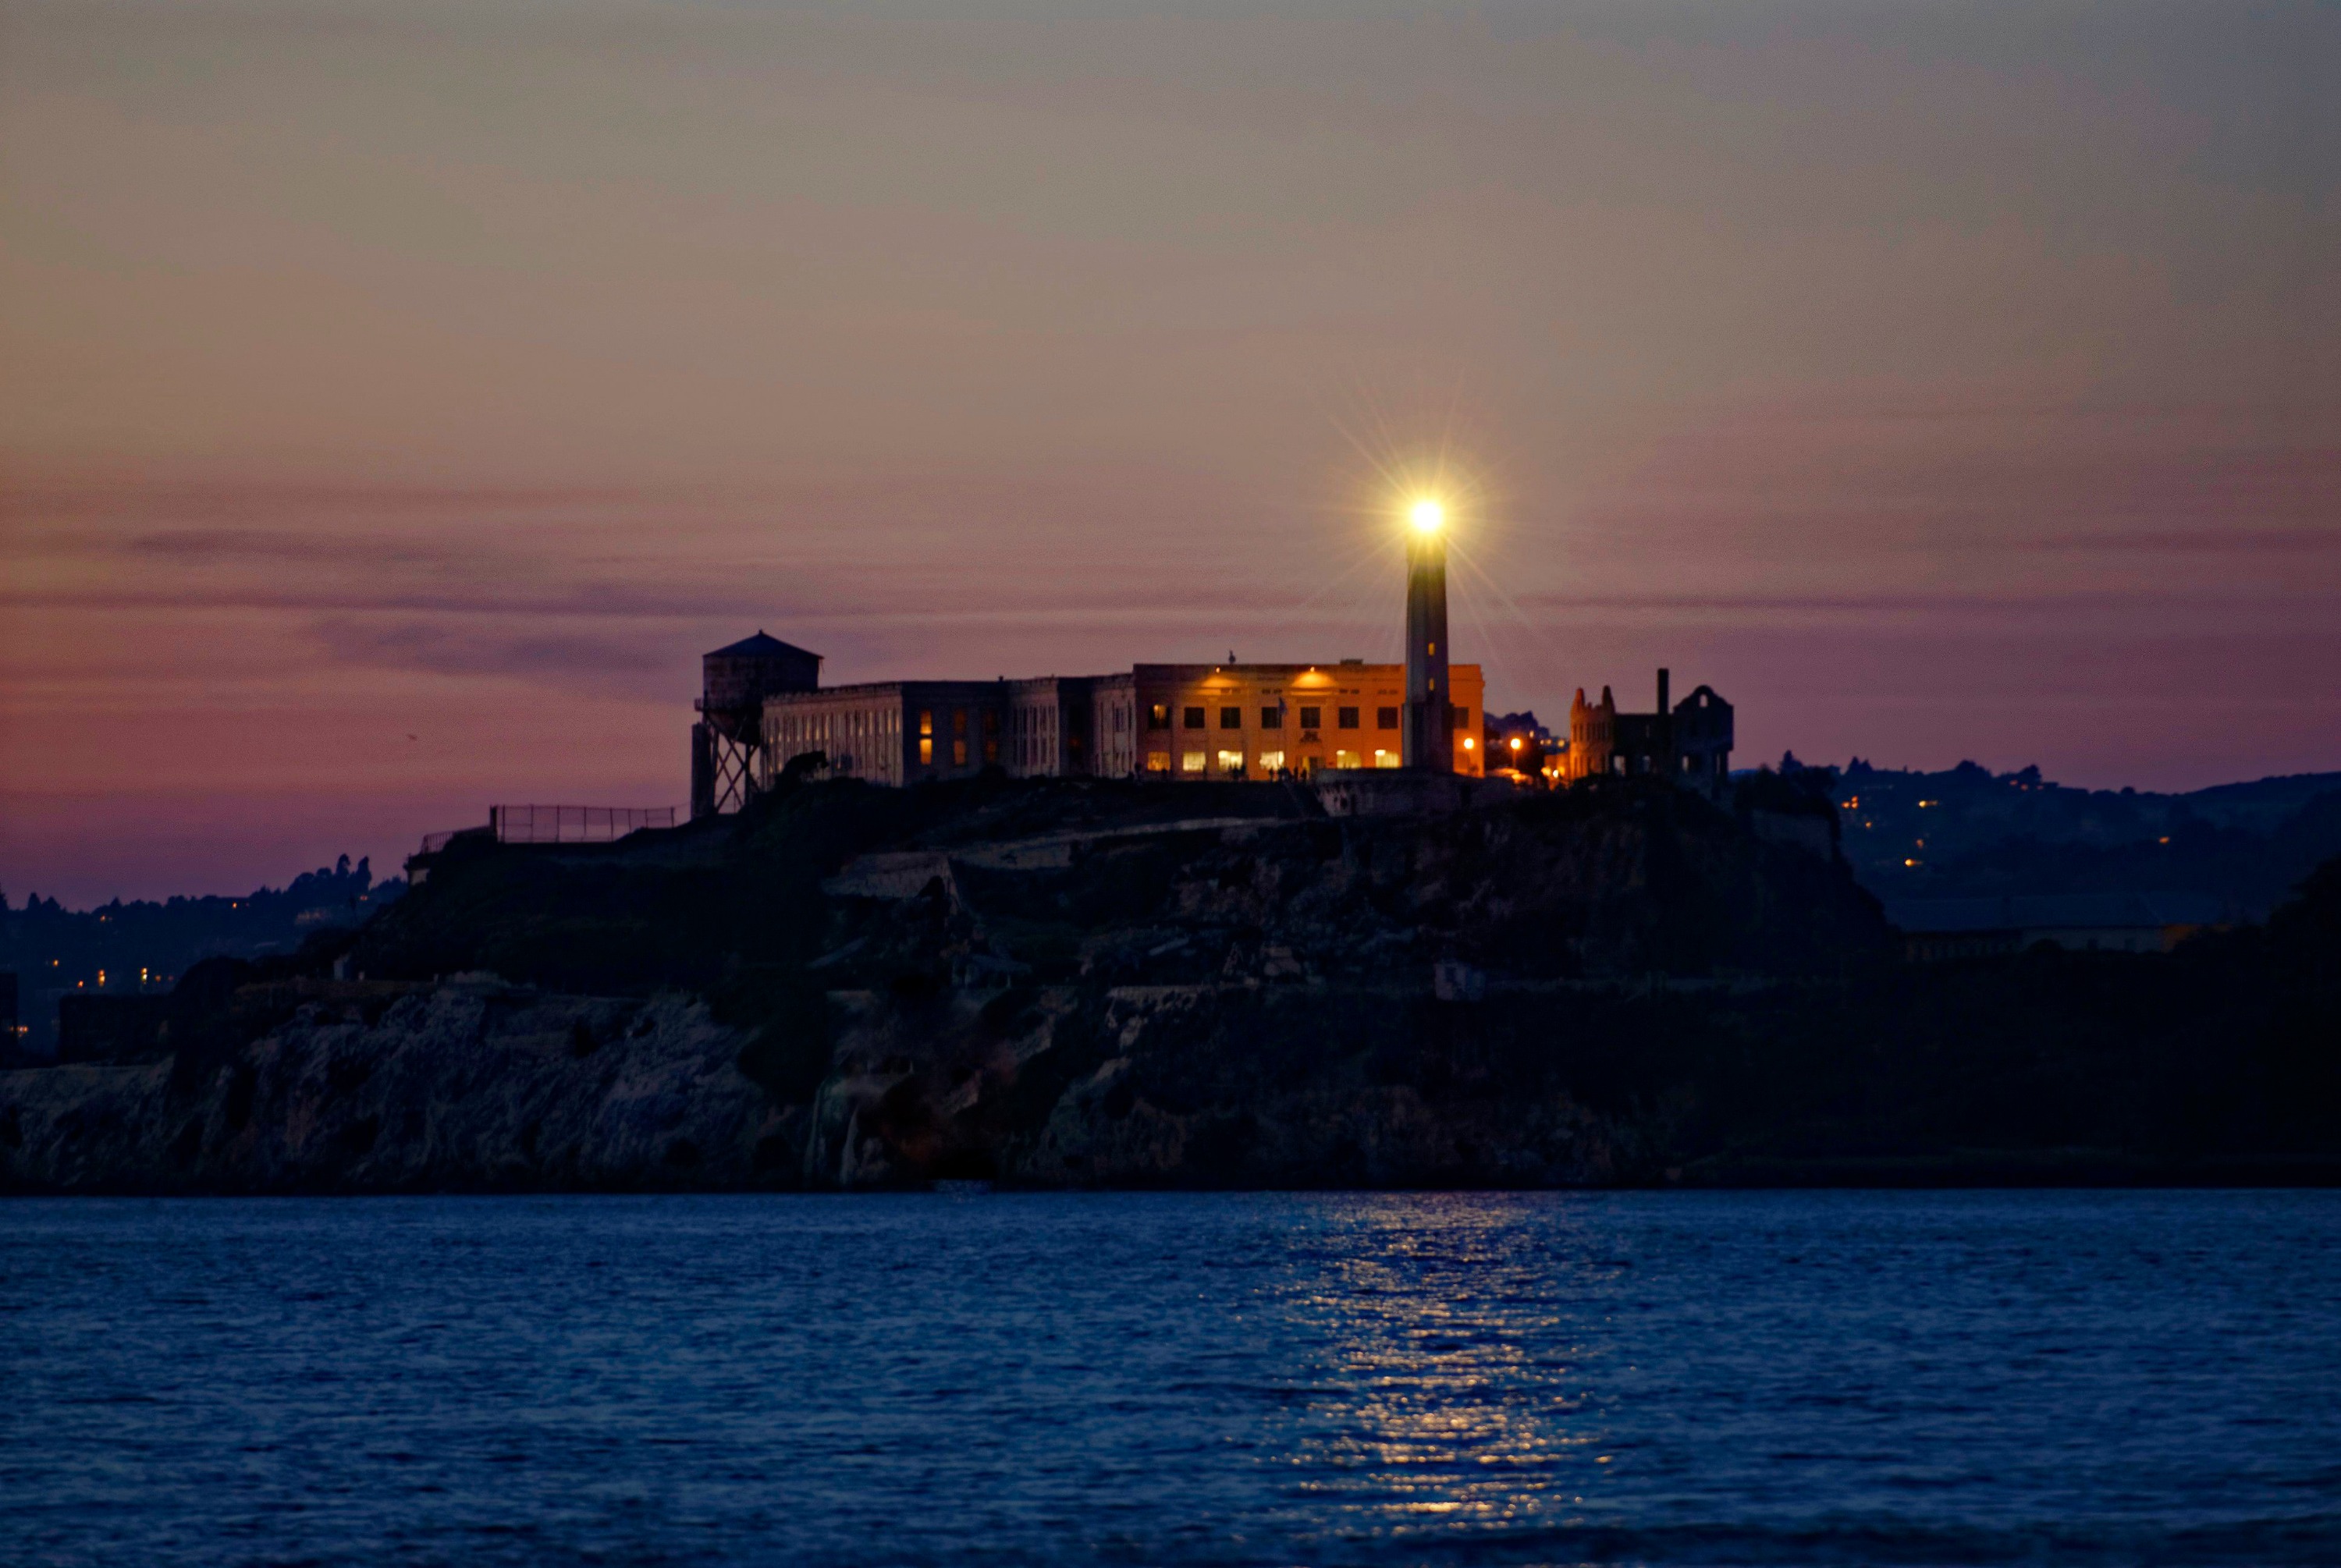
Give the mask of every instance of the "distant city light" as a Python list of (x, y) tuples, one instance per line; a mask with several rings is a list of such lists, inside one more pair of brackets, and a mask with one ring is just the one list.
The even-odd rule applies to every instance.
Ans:
[(1444, 521), (1444, 508), (1436, 499), (1422, 498), (1413, 503), (1410, 512), (1410, 520), (1413, 527), (1420, 532), (1427, 534), (1438, 531)]

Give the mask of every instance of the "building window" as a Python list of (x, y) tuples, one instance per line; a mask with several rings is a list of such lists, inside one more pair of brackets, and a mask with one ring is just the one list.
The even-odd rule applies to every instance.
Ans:
[(1385, 749), (1378, 749), (1373, 753), (1375, 768), (1392, 769), (1400, 767), (1401, 761), (1400, 753)]
[(995, 764), (999, 761), (1000, 752), (1000, 743), (996, 737), (987, 737), (983, 742), (983, 758), (986, 764)]
[(1206, 753), (1200, 749), (1188, 749), (1181, 752), (1180, 771), (1185, 774), (1201, 775), (1205, 771)]
[(1220, 727), (1223, 729), (1240, 729), (1242, 726), (1240, 707), (1224, 706), (1220, 709)]
[(1399, 709), (1395, 707), (1378, 707), (1377, 711), (1377, 725), (1380, 729), (1395, 729), (1399, 728)]
[(1190, 706), (1183, 709), (1182, 720), (1183, 728), (1201, 729), (1205, 724), (1205, 710), (1199, 706)]
[(1335, 753), (1335, 767), (1339, 769), (1360, 769), (1362, 765), (1362, 759), (1360, 753), (1353, 750), (1337, 749)]
[(1315, 730), (1321, 729), (1321, 708), (1304, 706), (1300, 710), (1300, 727), (1305, 730)]
[(967, 710), (962, 708), (952, 710), (953, 735), (965, 736), (969, 729)]
[(1170, 771), (1170, 755), (1168, 750), (1150, 750), (1146, 755), (1145, 770), (1150, 773), (1166, 774)]
[(1285, 753), (1281, 750), (1265, 750), (1260, 754), (1258, 760), (1262, 775), (1271, 775), (1282, 770), (1285, 765)]
[(1284, 710), (1281, 705), (1275, 706), (1264, 706), (1260, 710), (1260, 727), (1264, 729), (1281, 729)]
[(1469, 710), (1464, 707), (1457, 707), (1451, 710), (1453, 728), (1459, 729), (1468, 728), (1469, 720)]
[(918, 761), (922, 766), (931, 766), (933, 760), (933, 739), (929, 736), (921, 736), (918, 744)]
[(952, 762), (955, 767), (965, 767), (968, 759), (968, 742), (963, 739), (955, 739), (952, 743)]
[(1244, 755), (1239, 750), (1221, 749), (1217, 754), (1219, 771), (1230, 777), (1240, 777), (1244, 770)]
[(1356, 729), (1360, 728), (1360, 709), (1356, 707), (1339, 707), (1337, 710), (1337, 728), (1343, 729)]
[[(982, 733), (987, 737), (997, 737), (1001, 730), (1001, 716), (998, 710), (987, 709), (982, 711)], [(996, 745), (988, 748), (988, 759), (996, 759)]]

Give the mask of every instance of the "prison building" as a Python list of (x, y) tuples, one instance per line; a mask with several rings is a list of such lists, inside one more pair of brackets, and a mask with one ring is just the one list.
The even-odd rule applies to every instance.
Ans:
[(902, 681), (844, 686), (772, 695), (762, 705), (762, 787), (769, 788), (793, 758), (821, 753), (829, 773), (896, 786), (925, 779), (970, 777), (992, 765), (1018, 778), (1126, 773), (1131, 720), (1128, 677), (1045, 677), (987, 681)]
[(1562, 772), (1571, 781), (1590, 777), (1658, 774), (1713, 798), (1720, 794), (1728, 783), (1735, 726), (1733, 706), (1702, 684), (1679, 704), (1669, 704), (1669, 671), (1662, 669), (1657, 674), (1657, 711), (1647, 714), (1620, 712), (1609, 688), (1603, 687), (1599, 703), (1589, 703), (1581, 688), (1571, 704), (1569, 745)]
[[(971, 776), (991, 765), (1011, 777), (1128, 777), (1220, 780), (1307, 776), (1323, 769), (1400, 767), (1405, 668), (1348, 661), (1329, 665), (1140, 665), (1122, 674), (1007, 680), (888, 682), (768, 694), (762, 703), (760, 787), (770, 788), (792, 759), (819, 752), (829, 773), (892, 785)], [(1457, 772), (1481, 773), (1478, 722), (1482, 677), (1478, 666), (1453, 666), (1451, 746)]]
[[(1139, 728), (1130, 770), (1144, 777), (1213, 780), (1309, 776), (1324, 769), (1400, 767), (1408, 673), (1404, 665), (1343, 660), (1329, 664), (1137, 665), (1129, 678)], [(1479, 736), (1484, 677), (1478, 665), (1451, 665), (1447, 741), (1457, 771), (1476, 776), (1483, 771)]]

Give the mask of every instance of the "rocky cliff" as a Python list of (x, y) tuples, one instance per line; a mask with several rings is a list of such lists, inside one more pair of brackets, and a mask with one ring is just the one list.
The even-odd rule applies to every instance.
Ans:
[(2217, 994), (2208, 958), (2108, 970), (2041, 956), (1987, 975), (1917, 975), (1895, 965), (1878, 908), (1836, 861), (1657, 784), (1608, 785), (1432, 818), (1327, 820), (1283, 789), (992, 782), (927, 791), (808, 784), (734, 819), (603, 847), (459, 848), (364, 932), (324, 939), (294, 962), (192, 973), (149, 1059), (0, 1073), (0, 1185), (15, 1191), (344, 1191), (887, 1186), (959, 1177), (1040, 1186), (1539, 1186), (1703, 1179), (1764, 1159), (1935, 1159), (1981, 1145), (2124, 1146), (2157, 1160), (2249, 1141), (2282, 1112), (2295, 1147), (2318, 1146), (2341, 1075), (2293, 1049), (2280, 1007), (2256, 1081), (2299, 1083), (2208, 1139), (2184, 1095), (2104, 1091), (2147, 1063), (2167, 1084), (2197, 1068), (2154, 1043)]
[(281, 1012), (255, 1037), (137, 1062), (71, 1065), (0, 1076), (0, 1171), (17, 1190), (240, 1192), (734, 1186), (749, 1184), (772, 1156), (782, 1110), (737, 1067), (741, 1034), (712, 1021), (704, 1003), (672, 996), (646, 1000), (545, 996), (484, 978), (428, 987), (294, 980), (244, 988), (244, 1009)]

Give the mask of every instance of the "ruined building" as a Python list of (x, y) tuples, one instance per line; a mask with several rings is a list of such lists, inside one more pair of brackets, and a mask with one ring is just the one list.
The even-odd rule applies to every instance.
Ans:
[(1703, 684), (1676, 705), (1669, 702), (1669, 672), (1662, 668), (1657, 674), (1657, 711), (1650, 713), (1621, 713), (1609, 689), (1604, 686), (1599, 704), (1589, 703), (1581, 688), (1576, 693), (1570, 709), (1569, 735), (1560, 774), (1569, 781), (1597, 776), (1659, 774), (1711, 797), (1719, 793), (1728, 779), (1729, 755), (1735, 739), (1733, 706)]

